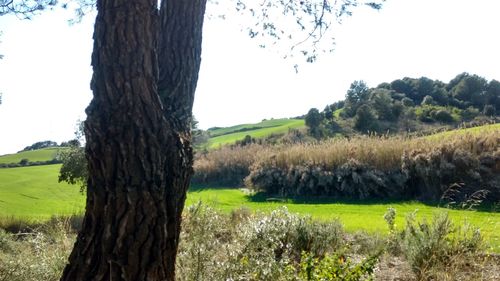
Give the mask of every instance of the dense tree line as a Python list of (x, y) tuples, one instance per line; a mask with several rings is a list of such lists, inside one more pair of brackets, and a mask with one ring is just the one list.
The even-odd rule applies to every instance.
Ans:
[(416, 130), (414, 124), (456, 124), (473, 121), (478, 118), (489, 118), (497, 116), (500, 112), (500, 82), (496, 80), (488, 81), (480, 76), (463, 72), (447, 83), (437, 80), (433, 80), (426, 77), (416, 78), (404, 78), (395, 80), (389, 83), (383, 83), (372, 89), (363, 81), (354, 81), (346, 93), (344, 100), (326, 106), (322, 112), (312, 110), (306, 115), (306, 119), (323, 120), (318, 123), (306, 123), (312, 136), (326, 135), (321, 130), (332, 128), (331, 123), (340, 123), (344, 120), (351, 120), (351, 122), (344, 122), (342, 127), (349, 127), (361, 133), (383, 131), (391, 131), (395, 132)]

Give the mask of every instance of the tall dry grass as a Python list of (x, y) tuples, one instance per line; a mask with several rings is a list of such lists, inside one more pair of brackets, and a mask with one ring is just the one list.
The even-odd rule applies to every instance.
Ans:
[(246, 184), (268, 192), (283, 192), (289, 195), (318, 195), (341, 196), (364, 198), (375, 196), (384, 198), (388, 197), (397, 198), (404, 195), (417, 197), (426, 189), (433, 189), (431, 200), (437, 200), (443, 192), (443, 187), (457, 182), (474, 181), (470, 175), (485, 176), (485, 185), (495, 185), (489, 180), (500, 173), (500, 129), (477, 134), (448, 134), (438, 138), (414, 137), (363, 136), (352, 138), (338, 138), (317, 142), (274, 145), (253, 145), (241, 147), (228, 147), (206, 153), (196, 159), (194, 182), (231, 185), (242, 185), (246, 176)]

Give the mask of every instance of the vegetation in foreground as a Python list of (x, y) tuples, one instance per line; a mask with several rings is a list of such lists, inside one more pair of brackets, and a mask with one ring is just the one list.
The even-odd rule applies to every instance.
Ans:
[[(483, 254), (484, 245), (480, 230), (470, 225), (456, 225), (452, 223), (446, 213), (439, 213), (429, 220), (416, 220), (413, 215), (406, 218), (406, 228), (395, 229), (396, 209), (388, 209), (385, 216), (387, 236), (370, 235), (364, 232), (346, 233), (340, 221), (319, 221), (293, 214), (283, 207), (266, 214), (255, 214), (244, 208), (225, 214), (198, 203), (185, 209), (177, 265), (177, 280), (373, 280), (491, 280), (498, 280), (500, 265), (498, 257)], [(0, 230), (0, 281), (59, 280), (76, 235), (75, 230), (80, 222), (78, 217), (53, 219), (44, 224), (24, 229), (20, 232)]]

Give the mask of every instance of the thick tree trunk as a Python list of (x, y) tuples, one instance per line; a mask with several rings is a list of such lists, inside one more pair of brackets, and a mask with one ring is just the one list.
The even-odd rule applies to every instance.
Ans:
[(172, 131), (176, 132), (176, 139), (180, 140), (173, 149), (175, 157), (167, 167), (166, 179), (167, 187), (167, 209), (169, 213), (167, 240), (171, 241), (168, 255), (165, 257), (169, 266), (168, 272), (172, 274), (169, 278), (174, 279), (175, 261), (179, 239), (182, 212), (192, 173), (193, 159), (191, 140), (191, 130), (192, 110), (201, 60), (202, 31), (206, 2), (206, 0), (162, 0), (160, 10), (159, 61), (159, 76), (158, 90), (162, 102), (165, 117)]
[[(85, 129), (87, 140), (86, 149), (89, 168), (89, 177), (87, 187), (87, 206), (82, 228), (61, 279), (70, 281), (87, 280), (133, 281), (146, 280), (174, 280), (175, 260), (180, 229), (181, 214), (192, 170), (192, 156), (189, 123), (200, 61), (201, 37), (205, 0), (175, 0), (163, 3), (159, 13), (156, 0), (97, 0), (98, 13), (95, 25), (92, 61), (94, 72), (91, 85), (94, 97), (88, 108)], [(158, 84), (159, 72), (163, 73), (160, 98)], [(162, 56), (171, 54), (167, 60), (158, 60), (158, 47)], [(163, 64), (158, 70), (158, 62)], [(194, 28), (186, 30), (189, 25)]]

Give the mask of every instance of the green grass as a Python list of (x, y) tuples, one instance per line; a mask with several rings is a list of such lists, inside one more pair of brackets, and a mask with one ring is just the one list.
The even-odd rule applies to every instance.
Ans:
[[(419, 217), (429, 218), (434, 213), (443, 209), (416, 202), (377, 202), (373, 203), (316, 201), (308, 203), (296, 202), (268, 202), (261, 196), (251, 196), (239, 189), (215, 189), (193, 189), (189, 191), (186, 205), (194, 204), (201, 201), (228, 213), (235, 209), (246, 207), (253, 211), (268, 212), (285, 205), (292, 212), (311, 216), (316, 219), (327, 220), (336, 218), (340, 219), (347, 231), (365, 230), (371, 232), (387, 233), (387, 226), (382, 218), (388, 207), (393, 207), (398, 211), (397, 225), (401, 228), (404, 224), (404, 216), (416, 210)], [(60, 165), (46, 165), (20, 168), (0, 169), (0, 218), (19, 218), (31, 221), (45, 220), (55, 215), (69, 215), (82, 213), (84, 209), (85, 197), (79, 193), (79, 187), (57, 182), (57, 177)], [(487, 240), (491, 242), (494, 251), (500, 253), (500, 213), (472, 211), (447, 210), (454, 221), (459, 224), (466, 220), (480, 227)]]
[(44, 149), (35, 150), (29, 151), (25, 151), (14, 154), (0, 156), (0, 164), (19, 163), (23, 159), (27, 159), (31, 162), (43, 161), (47, 161), (51, 160), (56, 157), (57, 153), (62, 148), (46, 148)]
[(208, 142), (210, 148), (214, 148), (224, 144), (230, 144), (242, 139), (247, 135), (249, 135), (254, 138), (262, 138), (274, 134), (280, 134), (288, 132), (289, 129), (300, 128), (305, 126), (304, 120), (296, 119), (277, 119), (275, 120), (269, 120), (254, 124), (246, 124), (225, 128), (210, 130), (211, 137)]
[(388, 229), (383, 217), (389, 207), (395, 208), (397, 212), (396, 226), (401, 229), (404, 225), (405, 216), (417, 210), (417, 218), (431, 218), (434, 213), (446, 210), (455, 223), (459, 225), (466, 221), (481, 228), (482, 233), (491, 246), (494, 252), (500, 253), (500, 213), (474, 211), (452, 210), (427, 205), (417, 202), (384, 202), (364, 203), (356, 202), (350, 203), (317, 201), (309, 203), (285, 202), (268, 202), (261, 197), (249, 196), (241, 190), (233, 189), (199, 189), (189, 191), (186, 206), (201, 201), (225, 212), (228, 212), (243, 207), (256, 211), (268, 212), (285, 205), (291, 212), (311, 216), (316, 219), (327, 220), (339, 218), (347, 231), (364, 230), (368, 232), (376, 232), (387, 233)]
[(69, 185), (65, 183), (58, 183), (57, 176), (61, 165), (45, 165), (43, 166), (37, 166), (17, 168), (0, 169), (0, 217), (15, 217), (24, 218), (32, 220), (40, 220), (47, 219), (54, 215), (69, 215), (83, 212), (85, 201), (85, 196), (80, 195), (79, 187)]
[(341, 109), (338, 109), (333, 112), (333, 116), (338, 119), (339, 117), (340, 119), (340, 115), (344, 110), (344, 108), (339, 108)]
[(457, 135), (461, 135), (470, 134), (475, 135), (488, 132), (496, 131), (500, 131), (500, 123), (496, 123), (498, 124), (492, 124), (486, 125), (470, 128), (460, 129), (447, 131), (434, 134), (424, 137), (433, 140), (439, 140), (445, 138), (452, 137)]

